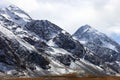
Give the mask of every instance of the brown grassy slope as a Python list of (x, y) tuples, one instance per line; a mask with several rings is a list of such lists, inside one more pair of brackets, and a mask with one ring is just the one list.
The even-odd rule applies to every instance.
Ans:
[(120, 77), (114, 77), (110, 76), (102, 77), (95, 77), (90, 75), (85, 77), (78, 77), (78, 74), (74, 73), (70, 73), (72, 74), (67, 74), (59, 76), (44, 76), (36, 78), (14, 78), (9, 76), (8, 78), (8, 76), (4, 77), (6, 76), (2, 77), (4, 76), (0, 77), (0, 80), (120, 80)]
[(42, 77), (38, 78), (24, 78), (10, 79), (5, 79), (8, 80), (120, 80), (120, 77), (84, 77), (80, 78), (76, 77)]

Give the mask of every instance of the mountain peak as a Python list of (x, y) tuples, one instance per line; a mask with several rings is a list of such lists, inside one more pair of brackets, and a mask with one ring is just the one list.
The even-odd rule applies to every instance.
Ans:
[(99, 31), (87, 24), (82, 26), (78, 29), (82, 29), (83, 31), (87, 30), (85, 31), (95, 32), (99, 32)]
[(106, 35), (104, 33), (100, 32), (94, 28), (90, 27), (92, 26), (86, 25), (81, 27), (72, 35), (75, 37), (79, 40), (84, 41), (87, 43), (90, 43), (94, 45), (103, 47), (108, 48), (117, 52), (119, 52), (119, 47), (120, 47), (118, 43), (117, 43)]
[[(76, 31), (74, 35), (76, 34), (76, 35), (87, 33), (87, 34), (91, 34), (95, 36), (98, 35), (105, 36), (105, 34), (103, 34), (103, 33), (98, 31), (98, 30), (93, 27), (90, 27), (92, 26), (85, 24), (87, 25), (82, 26)], [(81, 36), (82, 35), (80, 35), (80, 36)]]
[[(18, 7), (14, 5), (9, 5), (8, 7), (2, 8), (0, 10), (0, 16), (4, 17), (4, 19), (11, 21), (19, 25), (24, 26), (26, 23), (31, 21), (32, 19), (27, 13)], [(3, 19), (3, 21), (4, 21), (4, 20)]]
[(40, 36), (43, 40), (44, 39), (48, 41), (49, 40), (55, 35), (62, 31), (62, 29), (58, 26), (54, 24), (47, 20), (32, 20), (32, 21), (27, 23), (26, 28), (30, 31), (36, 33), (38, 36), (39, 34), (39, 38)]
[(18, 7), (14, 5), (9, 5), (1, 8), (0, 9), (0, 10), (5, 12), (6, 10), (13, 11), (20, 11), (25, 12)]
[(75, 35), (76, 34), (77, 35), (82, 34), (89, 31), (91, 32), (95, 32), (96, 30), (89, 25), (87, 24), (82, 26), (73, 34)]
[(82, 29), (82, 27), (87, 29), (92, 28), (90, 25), (86, 24), (87, 25), (81, 26)]
[(13, 5), (9, 5), (9, 6), (5, 8), (14, 9), (21, 9), (17, 7), (18, 6)]

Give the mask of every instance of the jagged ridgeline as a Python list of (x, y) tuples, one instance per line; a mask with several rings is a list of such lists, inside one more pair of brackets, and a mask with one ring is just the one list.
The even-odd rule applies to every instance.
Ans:
[[(86, 45), (81, 42), (81, 38), (77, 37), (76, 34), (79, 36), (83, 36), (81, 32), (81, 34), (77, 32), (75, 35), (70, 35), (70, 34), (53, 23), (47, 20), (35, 20), (31, 18), (28, 14), (16, 6), (10, 5), (10, 6), (0, 9), (0, 72), (4, 74), (21, 77), (23, 76), (30, 77), (34, 77), (52, 75), (60, 75), (74, 73), (79, 74), (79, 76), (84, 76), (91, 75), (98, 76), (115, 75), (119, 75), (120, 68), (119, 61), (119, 44), (117, 49), (115, 50), (110, 47), (108, 47), (102, 46), (100, 42), (100, 44), (91, 42), (93, 40), (86, 39), (86, 41), (91, 41), (86, 44)], [(100, 48), (99, 53), (97, 52), (98, 50), (94, 51), (94, 47), (96, 47)], [(113, 41), (112, 44), (118, 44)], [(104, 53), (101, 53), (103, 49)], [(104, 37), (108, 39), (109, 41), (108, 37)], [(96, 44), (93, 47), (92, 45)], [(86, 36), (87, 34), (84, 36), (87, 38)], [(76, 37), (77, 39), (73, 38)], [(114, 54), (111, 56), (109, 55)], [(101, 55), (98, 54), (103, 54)]]

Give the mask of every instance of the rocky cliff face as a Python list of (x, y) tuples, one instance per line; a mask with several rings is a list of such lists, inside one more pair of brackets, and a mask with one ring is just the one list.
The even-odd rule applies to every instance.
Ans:
[[(56, 25), (46, 20), (34, 20), (26, 13), (17, 7), (13, 6), (10, 6), (6, 8), (0, 10), (0, 44), (1, 42), (0, 49), (0, 55), (1, 59), (0, 60), (1, 65), (0, 71), (4, 73), (10, 74), (16, 76), (35, 76), (50, 75), (54, 74), (58, 75), (67, 73), (72, 72), (76, 72), (72, 69), (68, 68), (65, 67), (69, 67), (69, 66), (74, 59), (69, 53), (65, 50), (59, 47), (55, 48), (51, 41), (52, 41), (55, 36), (59, 33), (61, 33), (62, 29)], [(64, 59), (66, 61), (61, 61)], [(61, 51), (62, 49), (62, 53)]]
[[(83, 45), (77, 40), (76, 40), (67, 32), (62, 29), (58, 26), (46, 20), (33, 20), (29, 15), (19, 8), (14, 6), (10, 6), (8, 7), (0, 10), (0, 59), (0, 67), (1, 65), (0, 72), (16, 76), (30, 76), (28, 77), (47, 75), (56, 75), (67, 74), (73, 72), (83, 74), (79, 76), (81, 76), (89, 74), (92, 74), (98, 76), (108, 75), (112, 75), (110, 71), (105, 72), (103, 68), (92, 63), (96, 61), (96, 57), (98, 57), (86, 52)], [(91, 58), (93, 59), (91, 63)], [(98, 62), (99, 64), (99, 59)]]
[(95, 64), (103, 67), (103, 64), (107, 66), (105, 67), (109, 67), (114, 70), (118, 72), (119, 74), (119, 70), (120, 66), (119, 67), (120, 59), (120, 45), (110, 38), (104, 34), (100, 32), (88, 25), (86, 25), (81, 27), (74, 33), (74, 35), (73, 36), (78, 39), (81, 43), (90, 50), (90, 52), (94, 53), (94, 55), (98, 56), (99, 58), (96, 57), (96, 60), (95, 58), (91, 58), (91, 60), (89, 55), (87, 58), (90, 62), (91, 62)]

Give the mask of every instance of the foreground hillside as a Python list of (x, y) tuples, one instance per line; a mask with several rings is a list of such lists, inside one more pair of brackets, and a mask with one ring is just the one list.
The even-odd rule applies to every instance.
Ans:
[(67, 74), (59, 76), (44, 76), (33, 78), (20, 78), (7, 75), (6, 76), (2, 75), (0, 76), (0, 80), (120, 80), (120, 77), (112, 76), (96, 77), (96, 76), (87, 75), (84, 77), (79, 77), (79, 74), (73, 73), (69, 74)]

